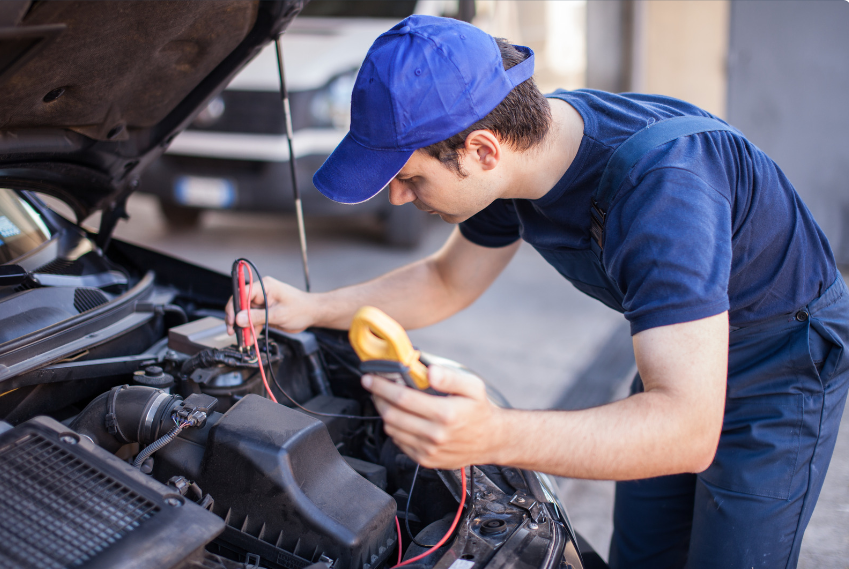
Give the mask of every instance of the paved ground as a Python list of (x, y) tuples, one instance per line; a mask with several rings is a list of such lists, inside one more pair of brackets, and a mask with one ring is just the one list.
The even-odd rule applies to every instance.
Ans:
[[(491, 289), (466, 311), (440, 324), (411, 334), (415, 345), (427, 351), (457, 360), (471, 367), (502, 391), (517, 408), (573, 408), (625, 396), (634, 367), (629, 359), (628, 329), (621, 316), (584, 296), (569, 285), (529, 247), (525, 246)], [(265, 275), (271, 275), (299, 286), (303, 284), (296, 229), (290, 217), (208, 213), (201, 227), (191, 232), (169, 232), (151, 198), (136, 195), (130, 205), (131, 220), (118, 227), (117, 236), (228, 273), (232, 260), (238, 256), (250, 257)], [(320, 221), (308, 219), (307, 229), (313, 290), (325, 290), (367, 279), (438, 249), (451, 228), (434, 219), (423, 244), (415, 251), (388, 250), (380, 244), (370, 220)], [(805, 538), (800, 568), (849, 569), (849, 428), (846, 418), (820, 502)], [(575, 480), (560, 480), (562, 499), (577, 530), (606, 558), (611, 526), (613, 483)]]

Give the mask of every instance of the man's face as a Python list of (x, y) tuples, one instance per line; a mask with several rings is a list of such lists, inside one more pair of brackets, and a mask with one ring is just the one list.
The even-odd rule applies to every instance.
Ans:
[[(401, 205), (412, 202), (417, 208), (428, 213), (438, 215), (448, 223), (460, 223), (485, 208), (497, 197), (491, 184), (473, 167), (464, 169), (469, 175), (463, 178), (423, 151), (419, 150), (414, 153), (404, 167), (389, 184), (389, 200), (394, 205)], [(461, 166), (465, 162), (461, 154)]]

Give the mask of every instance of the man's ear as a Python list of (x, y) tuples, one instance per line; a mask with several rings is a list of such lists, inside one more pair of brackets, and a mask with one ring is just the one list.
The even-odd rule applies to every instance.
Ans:
[(491, 170), (495, 168), (502, 157), (502, 149), (500, 141), (491, 131), (482, 129), (471, 132), (467, 137), (464, 145), (467, 167), (476, 163), (481, 170)]

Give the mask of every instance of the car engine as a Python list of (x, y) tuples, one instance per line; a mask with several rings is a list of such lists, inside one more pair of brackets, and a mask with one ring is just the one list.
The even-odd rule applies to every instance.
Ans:
[[(360, 385), (359, 361), (343, 331), (312, 329), (294, 335), (271, 329), (259, 342), (259, 357), (246, 357), (227, 334), (222, 310), (231, 289), (231, 278), (115, 239), (104, 255), (84, 231), (45, 208), (35, 195), (23, 194), (51, 228), (48, 240), (0, 271), (0, 456), (0, 567), (264, 568), (269, 569), (380, 569), (421, 554), (447, 533), (456, 517), (456, 532), (435, 553), (409, 564), (420, 569), (471, 569), (472, 565), (521, 565), (551, 569), (568, 559), (571, 567), (582, 567), (574, 532), (541, 474), (483, 464), (467, 469), (468, 489), (458, 473), (420, 468), (387, 437), (368, 393)], [(260, 361), (271, 374), (267, 385), (259, 372)]]

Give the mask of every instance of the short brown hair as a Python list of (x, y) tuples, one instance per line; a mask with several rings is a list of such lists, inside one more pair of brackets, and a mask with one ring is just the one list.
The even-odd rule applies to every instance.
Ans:
[[(428, 146), (422, 149), (429, 155), (437, 159), (461, 178), (467, 176), (460, 166), (459, 158), (467, 137), (472, 132), (478, 130), (490, 130), (500, 139), (519, 151), (527, 150), (542, 142), (548, 132), (551, 121), (551, 114), (549, 105), (531, 77), (511, 90), (505, 98), (486, 116), (461, 132), (445, 140)], [(523, 61), (527, 57), (504, 38), (496, 38), (502, 57), (504, 68), (508, 69)]]

